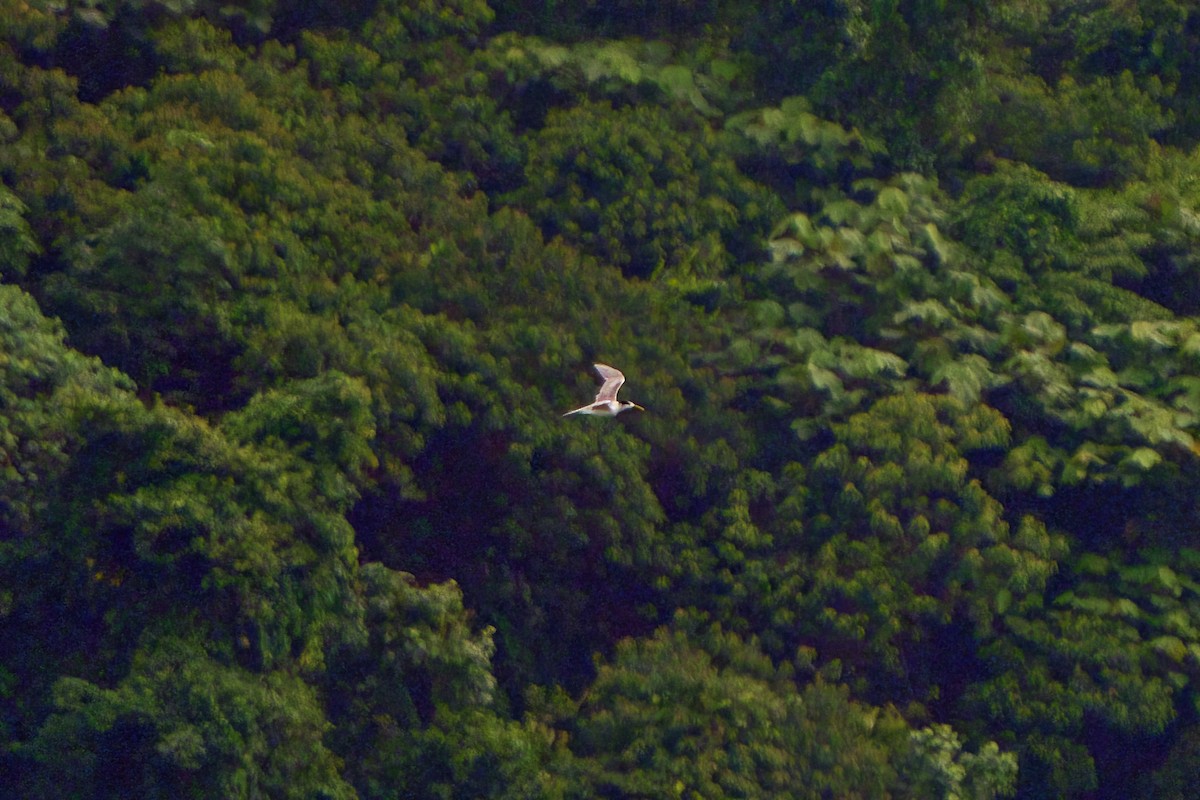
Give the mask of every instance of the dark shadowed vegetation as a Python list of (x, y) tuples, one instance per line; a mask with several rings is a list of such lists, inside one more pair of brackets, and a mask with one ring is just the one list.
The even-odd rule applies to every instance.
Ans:
[[(374, 0), (88, 0), (0, 0), (0, 796), (28, 798), (706, 798), (1191, 798), (1200, 765), (1200, 11), (1181, 0), (745, 3), (716, 0)], [(620, 366), (645, 413), (612, 420), (558, 416), (591, 397), (595, 360)]]

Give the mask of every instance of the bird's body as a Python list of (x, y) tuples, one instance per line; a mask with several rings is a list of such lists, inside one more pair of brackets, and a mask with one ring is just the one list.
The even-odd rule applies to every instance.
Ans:
[(631, 408), (636, 407), (636, 404), (630, 403), (624, 403), (616, 401), (606, 401), (604, 402), (596, 402), (572, 411), (566, 412), (563, 416), (579, 414), (602, 416), (615, 416), (622, 412)]
[(596, 370), (604, 381), (594, 401), (590, 404), (563, 414), (563, 416), (579, 414), (613, 417), (629, 409), (646, 410), (636, 403), (616, 400), (616, 394), (625, 381), (624, 375), (618, 370), (603, 364), (593, 364)]

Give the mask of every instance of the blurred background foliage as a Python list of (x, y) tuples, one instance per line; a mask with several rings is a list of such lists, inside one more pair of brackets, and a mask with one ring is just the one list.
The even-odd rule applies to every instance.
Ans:
[[(1180, 0), (775, 3), (509, 0), (248, 0), (0, 0), (0, 794), (16, 797), (575, 798), (1187, 797), (1200, 771), (1200, 272), (1200, 12)], [(644, 413), (610, 421), (559, 417), (594, 391), (593, 361), (619, 365)]]

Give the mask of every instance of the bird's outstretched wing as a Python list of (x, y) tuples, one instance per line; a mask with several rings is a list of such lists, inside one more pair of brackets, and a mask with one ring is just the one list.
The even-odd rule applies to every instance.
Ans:
[(595, 402), (615, 401), (617, 393), (625, 381), (625, 377), (619, 370), (603, 364), (593, 364), (596, 370), (602, 378), (604, 382), (596, 396)]

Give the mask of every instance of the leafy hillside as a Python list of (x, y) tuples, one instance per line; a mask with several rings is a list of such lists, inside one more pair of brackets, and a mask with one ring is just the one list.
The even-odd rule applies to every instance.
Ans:
[[(0, 0), (0, 795), (27, 798), (991, 798), (1190, 798), (1200, 759), (1200, 13), (1179, 0), (825, 3), (421, 1)], [(622, 395), (650, 409), (614, 420), (559, 417), (595, 392), (593, 361), (616, 364), (630, 379)]]

